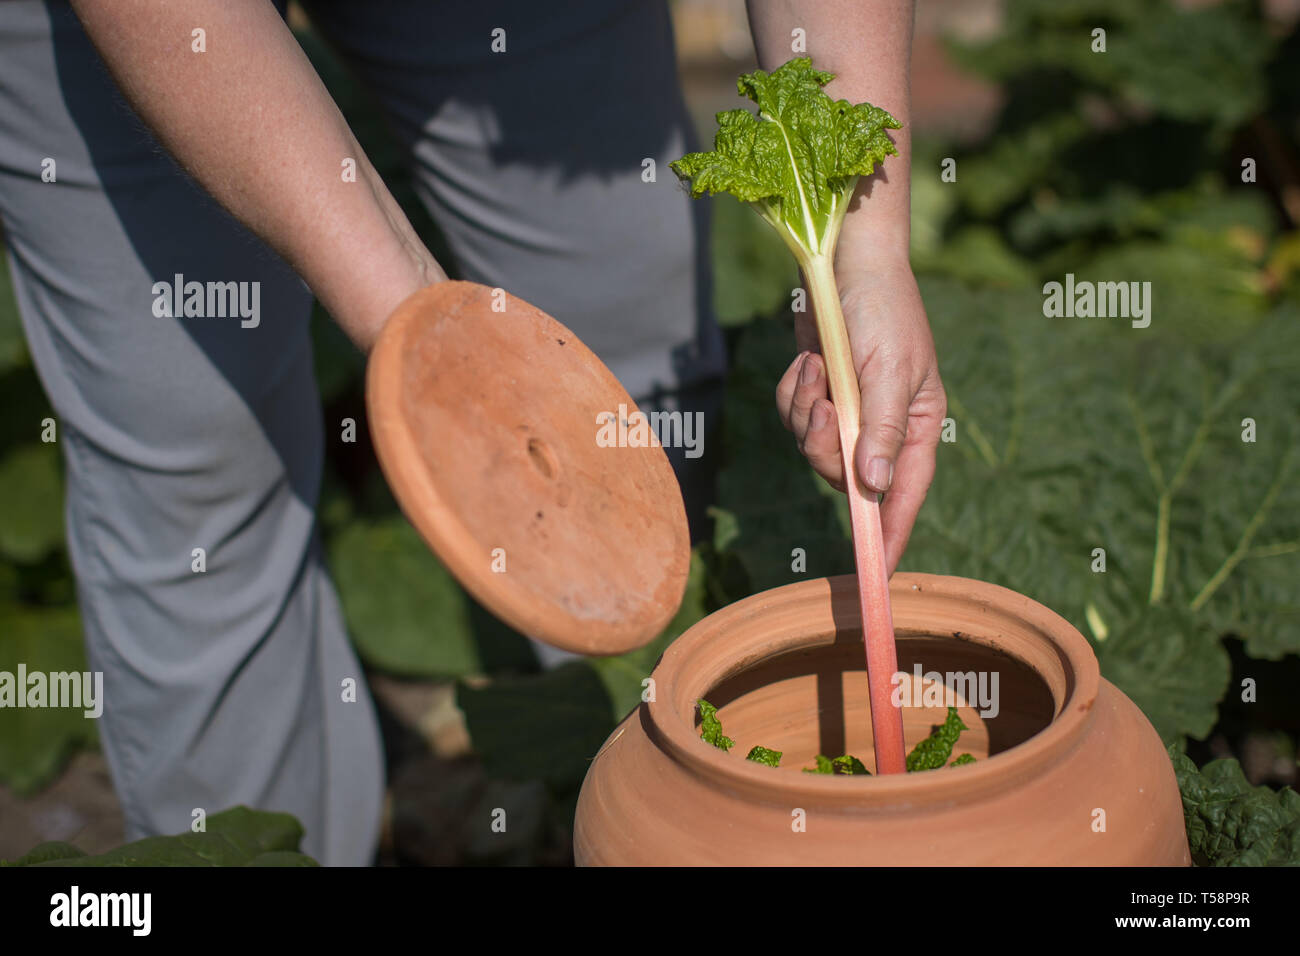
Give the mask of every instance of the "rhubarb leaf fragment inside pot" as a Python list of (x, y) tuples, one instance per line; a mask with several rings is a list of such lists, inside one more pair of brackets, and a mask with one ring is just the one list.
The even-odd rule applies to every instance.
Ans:
[(779, 767), (783, 752), (756, 745), (749, 752), (746, 759), (772, 767)]
[[(929, 736), (917, 744), (907, 759), (907, 771), (912, 772), (937, 768), (945, 765), (961, 732), (968, 729), (961, 720), (955, 707), (949, 707), (945, 723), (934, 728)], [(735, 742), (723, 734), (722, 725), (715, 706), (702, 698), (696, 702), (701, 715), (701, 740), (728, 752)], [(814, 768), (804, 768), (804, 773), (848, 775), (872, 775), (857, 757), (848, 754), (833, 758), (817, 754)], [(745, 759), (778, 768), (784, 753), (757, 744), (748, 753)], [(975, 762), (974, 756), (966, 752), (952, 762), (951, 766)]]
[(722, 726), (717, 714), (717, 709), (706, 700), (701, 698), (697, 703), (701, 718), (701, 737), (705, 742), (725, 751), (729, 751), (734, 744), (734, 740), (722, 734)]
[(819, 754), (815, 758), (816, 767), (812, 768), (805, 768), (804, 773), (855, 775), (870, 775), (870, 773), (862, 762), (858, 758), (848, 755), (832, 758)]
[(918, 743), (907, 757), (907, 771), (912, 772), (943, 767), (951, 756), (952, 750), (961, 732), (968, 729), (959, 716), (956, 708), (950, 706), (944, 723), (933, 730), (929, 736)]

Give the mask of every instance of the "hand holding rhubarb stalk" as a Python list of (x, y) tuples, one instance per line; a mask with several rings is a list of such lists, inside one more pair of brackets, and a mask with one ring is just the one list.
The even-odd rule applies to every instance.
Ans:
[[(799, 372), (822, 363), (838, 425), (841, 468), (849, 501), (864, 629), (877, 773), (905, 771), (901, 712), (892, 703), (892, 681), (897, 665), (888, 590), (889, 574), (878, 494), (864, 483), (874, 469), (854, 467), (861, 429), (859, 375), (835, 273), (836, 251), (845, 216), (855, 196), (860, 177), (870, 176), (886, 156), (898, 154), (886, 131), (901, 126), (888, 112), (868, 104), (833, 100), (821, 89), (833, 78), (805, 57), (792, 60), (772, 72), (757, 71), (740, 77), (738, 90), (758, 105), (758, 116), (742, 108), (717, 114), (719, 126), (713, 151), (689, 154), (671, 165), (679, 177), (689, 182), (692, 196), (726, 191), (755, 209), (781, 236), (799, 263), (813, 302), (821, 359), (804, 356)], [(933, 372), (932, 398), (927, 413), (942, 418), (942, 388)], [(873, 311), (869, 304), (855, 311), (855, 318), (870, 323)], [(906, 535), (894, 544), (896, 561)], [(876, 486), (882, 490), (890, 483), (888, 474)]]
[[(907, 263), (880, 262), (878, 257), (863, 259), (847, 254), (842, 235), (835, 266), (843, 312), (861, 390), (861, 433), (854, 458), (858, 475), (870, 490), (886, 493), (880, 506), (886, 565), (890, 575), (896, 569), (934, 475), (935, 454), (946, 413), (946, 397), (939, 375), (932, 336), (916, 282)], [(815, 320), (806, 313), (798, 314), (794, 326), (800, 351), (776, 387), (776, 403), (784, 425), (794, 434), (799, 448), (815, 470), (835, 488), (844, 492), (844, 461), (836, 412), (829, 398), (825, 362), (819, 351)]]

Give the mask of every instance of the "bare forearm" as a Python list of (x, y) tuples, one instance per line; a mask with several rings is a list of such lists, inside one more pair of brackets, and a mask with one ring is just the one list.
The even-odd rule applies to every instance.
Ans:
[[(72, 0), (77, 15), (131, 104), (175, 158), (214, 198), (289, 261), (358, 346), (368, 349), (392, 308), (414, 290), (445, 277), (376, 173), (290, 31), (267, 0)], [(206, 52), (193, 52), (191, 34), (198, 27), (206, 32)], [(345, 159), (356, 160), (356, 181), (346, 181), (343, 172)]]
[(855, 102), (867, 101), (888, 111), (903, 124), (891, 134), (900, 155), (886, 160), (880, 173), (859, 182), (858, 194), (868, 194), (871, 202), (859, 202), (847, 215), (840, 238), (838, 260), (847, 263), (885, 256), (906, 263), (910, 230), (910, 57), (914, 11), (914, 0), (748, 0), (749, 18), (760, 65), (769, 71), (797, 54), (792, 51), (792, 31), (799, 27), (805, 31), (806, 49), (817, 68), (837, 75), (827, 89), (828, 94)]

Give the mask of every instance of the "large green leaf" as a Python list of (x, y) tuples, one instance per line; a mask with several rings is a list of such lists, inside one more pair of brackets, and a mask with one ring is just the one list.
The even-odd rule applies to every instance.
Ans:
[[(85, 717), (83, 708), (55, 707), (0, 707), (0, 782), (23, 794), (36, 792), (54, 777), (74, 750), (94, 743), (97, 738), (96, 720)], [(86, 672), (80, 616), (75, 608), (22, 608), (9, 603), (0, 604), (0, 670), (16, 676), (20, 662), (28, 673)]]
[(501, 670), (519, 670), (535, 666), (535, 659), (525, 640), (480, 609), (446, 570), (405, 520), (396, 515), (371, 521), (355, 520), (343, 527), (330, 544), (331, 565), (351, 636), (366, 664), (403, 677), (455, 677)]
[(0, 249), (0, 374), (26, 361), (26, 353), (25, 339), (13, 293), (11, 276), (6, 254)]
[(602, 680), (587, 661), (576, 660), (539, 675), (498, 679), (485, 687), (458, 686), (456, 702), (465, 715), (473, 746), (491, 776), (518, 780), (543, 779), (558, 792), (578, 787), (584, 777), (590, 761), (615, 725), (610, 699)]
[[(1119, 553), (1139, 557), (1147, 601), (1189, 609), (1218, 632), (1235, 632), (1244, 638), (1249, 655), (1272, 658), (1300, 651), (1300, 608), (1294, 583), (1300, 571), (1300, 432), (1294, 411), (1300, 371), (1292, 357), (1300, 347), (1300, 326), (1295, 309), (1285, 309), (1227, 350), (1178, 350), (1166, 345), (1136, 353), (1109, 368), (1122, 376), (1091, 402), (1094, 424), (1121, 438), (1107, 446), (1090, 509), (1096, 521), (1108, 520), (1110, 541)], [(1130, 508), (1120, 509), (1126, 495)]]
[[(1229, 662), (1218, 636), (1229, 631), (1242, 635), (1252, 655), (1274, 657), (1300, 650), (1295, 582), (1300, 576), (1300, 508), (1294, 395), (1300, 394), (1300, 325), (1294, 311), (1283, 311), (1224, 351), (1155, 337), (1121, 319), (1045, 319), (1041, 293), (976, 290), (949, 281), (921, 283), (937, 341), (955, 441), (940, 444), (937, 475), (900, 567), (988, 580), (1024, 593), (1061, 613), (1096, 643), (1103, 672), (1139, 703), (1165, 739), (1209, 733), (1229, 677)], [(716, 547), (743, 567), (753, 590), (802, 578), (790, 568), (791, 547), (808, 547), (810, 573), (851, 572), (842, 499), (827, 496), (775, 418), (771, 391), (793, 352), (788, 330), (776, 323), (749, 326), (739, 347), (727, 406), (729, 421), (739, 419), (720, 484), (724, 512)], [(1242, 442), (1243, 418), (1256, 419), (1256, 441)], [(1178, 320), (1161, 312), (1156, 291), (1153, 322)], [(1105, 550), (1104, 572), (1093, 549)], [(814, 569), (814, 551), (827, 556)]]
[(1232, 246), (1226, 234), (1220, 231), (1212, 242), (1181, 241), (1172, 235), (1112, 245), (1079, 265), (1075, 279), (1102, 280), (1150, 281), (1156, 310), (1152, 322), (1152, 334), (1164, 338), (1170, 337), (1207, 343), (1230, 343), (1260, 320), (1268, 304), (1262, 285), (1262, 271)]
[(1098, 657), (1103, 674), (1127, 693), (1164, 737), (1170, 740), (1182, 732), (1201, 739), (1207, 736), (1217, 721), (1217, 702), (1223, 694), (1230, 670), (1217, 631), (1182, 608), (1160, 606), (1141, 608), (1098, 645)]
[(64, 539), (63, 503), (63, 482), (57, 445), (35, 441), (18, 447), (0, 459), (0, 556), (24, 563), (35, 562), (61, 547)]
[(298, 851), (303, 832), (301, 824), (290, 814), (253, 810), (243, 806), (237, 806), (208, 816), (204, 832), (147, 838), (94, 856), (88, 856), (66, 842), (41, 844), (23, 857), (6, 865), (21, 866), (93, 867), (314, 866), (316, 861)]
[[(1104, 672), (1142, 704), (1164, 737), (1207, 734), (1228, 675), (1227, 656), (1214, 638), (1228, 628), (1242, 633), (1252, 654), (1273, 656), (1300, 649), (1293, 591), (1281, 583), (1300, 572), (1300, 509), (1295, 508), (1294, 401), (1300, 378), (1288, 357), (1300, 346), (1294, 312), (1284, 312), (1237, 343), (1229, 354), (1152, 340), (1116, 319), (1044, 320), (1039, 297), (975, 296), (955, 285), (936, 283), (925, 288), (959, 440), (940, 449), (939, 470), (903, 566), (968, 574), (1005, 584), (1046, 603), (1098, 640)], [(1243, 418), (1258, 419), (1256, 442), (1242, 442)], [(1092, 571), (1094, 548), (1105, 549), (1106, 571)]]
[(481, 672), (481, 663), (470, 633), (469, 613), (464, 593), (407, 522), (398, 516), (370, 523), (357, 521), (344, 528), (330, 545), (331, 569), (339, 592), (351, 636), (363, 660), (371, 666), (400, 675), (419, 676), (450, 676)]
[(465, 714), (473, 746), (492, 776), (521, 780), (544, 779), (557, 791), (574, 790), (581, 783), (590, 761), (617, 722), (640, 703), (647, 679), (666, 646), (705, 613), (705, 564), (695, 554), (682, 607), (661, 635), (644, 647), (620, 656), (574, 660), (544, 674), (498, 679), (485, 686), (458, 686), (457, 703)]
[(1194, 861), (1201, 865), (1226, 866), (1300, 866), (1300, 794), (1289, 788), (1276, 791), (1264, 786), (1250, 786), (1236, 760), (1214, 760), (1199, 769), (1191, 759), (1171, 746), (1170, 751), (1182, 797), (1189, 843)]

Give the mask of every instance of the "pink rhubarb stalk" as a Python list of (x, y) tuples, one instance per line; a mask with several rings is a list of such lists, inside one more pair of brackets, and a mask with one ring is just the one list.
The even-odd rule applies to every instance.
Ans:
[(877, 774), (905, 773), (905, 753), (901, 709), (893, 704), (893, 678), (898, 669), (878, 495), (864, 486), (853, 460), (860, 430), (860, 390), (831, 263), (833, 253), (815, 257), (806, 264), (805, 277), (809, 285), (833, 405), (836, 409), (850, 513), (863, 626)]
[(675, 173), (690, 184), (691, 196), (726, 192), (749, 204), (778, 232), (802, 269), (811, 294), (833, 402), (839, 423), (861, 601), (877, 774), (905, 771), (901, 712), (892, 702), (892, 680), (897, 666), (878, 498), (861, 483), (853, 463), (860, 427), (860, 394), (833, 269), (834, 248), (860, 176), (871, 175), (878, 163), (897, 152), (886, 131), (902, 127), (896, 119), (872, 104), (832, 100), (822, 89), (834, 76), (814, 68), (808, 57), (796, 57), (770, 73), (760, 70), (740, 76), (737, 90), (758, 105), (757, 115), (742, 109), (721, 112), (712, 152), (693, 152), (670, 164)]

